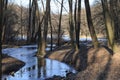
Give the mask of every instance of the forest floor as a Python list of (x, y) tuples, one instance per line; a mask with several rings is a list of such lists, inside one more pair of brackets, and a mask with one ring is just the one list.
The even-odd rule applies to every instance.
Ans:
[[(76, 50), (71, 49), (70, 45), (68, 46), (69, 45), (65, 45), (63, 46), (62, 46), (47, 54), (46, 57), (64, 62), (74, 67), (78, 72), (77, 74), (72, 74), (72, 73), (66, 76), (68, 77), (62, 79), (65, 80), (63, 79), (68, 80), (120, 80), (120, 50), (118, 53), (112, 54), (111, 50), (108, 48), (104, 46), (101, 47), (97, 49), (92, 48), (94, 47), (90, 47), (83, 45), (82, 44), (79, 51), (74, 51)], [(48, 80), (56, 80), (56, 77), (54, 77), (50, 79), (45, 79)], [(61, 80), (60, 76), (59, 78), (58, 76), (57, 80)]]

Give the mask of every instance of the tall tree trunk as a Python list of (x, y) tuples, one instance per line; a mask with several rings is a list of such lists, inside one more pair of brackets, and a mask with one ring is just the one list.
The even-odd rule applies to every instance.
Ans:
[(80, 28), (81, 16), (81, 0), (78, 0), (78, 8), (77, 12), (78, 10), (77, 15), (77, 20), (76, 33), (76, 39), (77, 49), (79, 49), (80, 45), (79, 46), (80, 33)]
[(32, 9), (31, 0), (29, 0), (29, 22), (27, 32), (27, 43), (30, 43), (31, 31), (31, 20), (32, 16), (31, 18)]
[(78, 49), (77, 42), (77, 31), (76, 33), (77, 29), (77, 16), (78, 18), (77, 13), (77, 1), (79, 0), (75, 0), (74, 13), (74, 22), (75, 26), (74, 24), (75, 28), (75, 38), (76, 42), (75, 47), (77, 52), (79, 48)]
[(61, 30), (61, 22), (62, 16), (63, 4), (64, 0), (62, 0), (61, 4), (61, 8), (59, 21), (58, 32), (58, 46), (60, 46), (60, 43), (61, 39), (60, 41), (61, 37), (60, 38)]
[(23, 12), (22, 1), (21, 3), (21, 39), (23, 39), (23, 35), (22, 26), (23, 28), (22, 23), (22, 18)]
[(88, 26), (92, 40), (92, 42), (94, 46), (94, 48), (98, 48), (99, 44), (98, 43), (97, 37), (95, 31), (92, 21), (90, 8), (89, 1), (90, 0), (85, 0), (85, 6), (87, 19)]
[(32, 19), (32, 28), (31, 32), (32, 30), (31, 35), (31, 42), (34, 43), (36, 41), (35, 36), (36, 23), (36, 12), (37, 4), (37, 0), (33, 0), (32, 7), (32, 16), (33, 14)]
[(50, 0), (46, 1), (46, 8), (44, 20), (44, 30), (43, 35), (45, 36), (43, 36), (46, 43), (47, 38), (48, 26), (49, 14), (49, 12), (50, 8), (49, 10), (50, 6)]
[(104, 16), (105, 24), (107, 32), (108, 42), (109, 46), (113, 51), (114, 41), (114, 26), (113, 28), (114, 23), (113, 25), (113, 20), (111, 19), (111, 15), (109, 11), (108, 6), (107, 0), (101, 0), (103, 9)]
[(52, 37), (53, 31), (52, 27), (51, 14), (51, 8), (49, 8), (49, 16), (48, 14), (49, 18), (49, 22), (50, 28), (51, 33), (50, 31), (51, 38), (50, 42), (51, 46), (50, 49), (52, 52), (53, 44), (53, 35)]
[(2, 35), (3, 23), (3, 4), (4, 0), (0, 0), (0, 80), (2, 77), (2, 70), (1, 72), (2, 64), (1, 65), (2, 58)]
[[(51, 34), (50, 32), (51, 36), (51, 42), (50, 40), (51, 45), (50, 49), (52, 52), (53, 44), (53, 38), (52, 34), (53, 32), (51, 19), (51, 14), (49, 12), (49, 20), (50, 28)], [(51, 10), (50, 11), (51, 13)]]
[(42, 45), (43, 47), (42, 40), (42, 32), (41, 27), (41, 23), (39, 22), (38, 35), (38, 51), (37, 55), (40, 56), (45, 54), (43, 54), (44, 52), (42, 50)]
[[(44, 51), (45, 50), (42, 50), (43, 43), (42, 42), (42, 37), (43, 33), (42, 30), (42, 26), (41, 26), (43, 22), (45, 14), (43, 16), (41, 21), (40, 16), (41, 18), (40, 13), (39, 13), (38, 13), (39, 20), (39, 25), (38, 30), (37, 34), (38, 32), (38, 42), (37, 40), (38, 44), (38, 50), (37, 55), (39, 56), (43, 56), (44, 54), (43, 55)], [(38, 12), (39, 12), (39, 10), (39, 9), (37, 5)]]
[(75, 39), (74, 35), (74, 31), (73, 18), (73, 12), (72, 7), (73, 9), (72, 5), (73, 7), (72, 3), (73, 5), (73, 0), (68, 0), (69, 6), (69, 20), (70, 32), (70, 36), (71, 40), (72, 48), (75, 49), (75, 46), (74, 39), (75, 41), (74, 37)]
[(110, 8), (111, 18), (114, 22), (114, 26), (115, 32), (114, 30), (115, 34), (114, 32), (115, 42), (119, 40), (120, 38), (120, 23), (118, 22), (120, 22), (119, 18), (118, 14), (119, 16), (118, 4), (118, 0), (110, 0)]
[(120, 25), (119, 20), (120, 22), (119, 17), (119, 12), (118, 7), (119, 3), (118, 5), (118, 0), (110, 0), (110, 11), (109, 12), (111, 16), (111, 20), (113, 29), (113, 43), (112, 48), (114, 53), (116, 53), (120, 52), (120, 44), (119, 46), (120, 40)]
[[(46, 10), (44, 16), (44, 30), (42, 34), (43, 36), (42, 35), (43, 38), (41, 40), (41, 44), (40, 46), (39, 44), (40, 48), (38, 51), (38, 55), (42, 57), (44, 57), (44, 56), (46, 53), (45, 49), (46, 47), (47, 37), (48, 27), (48, 23), (50, 10), (50, 1), (52, 0), (47, 0), (46, 3)], [(39, 28), (40, 30), (42, 29), (40, 28)]]
[(41, 16), (40, 15), (38, 6), (37, 5), (38, 12), (39, 24), (37, 35), (38, 37), (38, 42), (37, 40), (38, 44), (38, 50), (37, 55), (40, 56), (45, 54), (43, 54), (44, 52), (43, 51), (45, 50), (42, 50), (42, 44), (43, 46), (42, 41), (42, 37), (43, 33), (42, 30), (42, 26), (41, 26), (43, 22), (44, 18), (44, 14), (41, 20), (40, 18)]
[[(2, 42), (5, 43), (5, 31), (7, 26), (8, 26), (7, 22), (7, 18), (4, 14), (3, 26), (2, 37)], [(4, 10), (7, 11), (8, 0), (5, 0), (5, 3)]]

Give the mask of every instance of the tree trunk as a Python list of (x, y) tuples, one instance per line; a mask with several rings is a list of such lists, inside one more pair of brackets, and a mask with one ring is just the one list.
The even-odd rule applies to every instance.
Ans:
[(53, 44), (53, 36), (52, 35), (53, 31), (52, 27), (51, 14), (51, 8), (49, 8), (49, 21), (50, 29), (51, 33), (50, 31), (51, 38), (50, 42), (51, 46), (50, 49), (52, 52)]
[(0, 80), (2, 77), (2, 72), (1, 74), (2, 70), (1, 72), (2, 64), (1, 65), (2, 58), (2, 35), (3, 23), (3, 4), (4, 0), (0, 0)]
[(61, 39), (60, 41), (61, 37), (60, 38), (61, 30), (61, 22), (62, 16), (63, 4), (64, 0), (62, 0), (61, 4), (61, 8), (59, 21), (58, 32), (58, 46), (60, 46), (60, 43)]
[(114, 27), (115, 31), (114, 35), (115, 39), (115, 42), (119, 40), (120, 38), (120, 25), (119, 21), (120, 23), (119, 16), (118, 4), (118, 0), (110, 0), (110, 8), (111, 18), (114, 22)]
[(119, 21), (120, 23), (119, 16), (118, 4), (119, 6), (118, 1), (119, 0), (110, 0), (110, 7), (111, 19), (113, 22), (113, 28), (114, 32), (113, 30), (114, 34), (113, 33), (114, 37), (112, 38), (114, 38), (113, 43), (114, 41), (113, 46), (113, 51), (114, 53), (118, 53), (120, 50), (120, 44), (119, 46), (120, 40), (120, 25)]
[(74, 20), (75, 32), (75, 41), (76, 39), (75, 47), (77, 52), (79, 48), (78, 49), (77, 42), (77, 31), (76, 33), (77, 29), (77, 19), (75, 18), (79, 17), (77, 15), (77, 1), (79, 0), (75, 0), (74, 13)]
[(21, 3), (21, 39), (23, 39), (23, 33), (22, 29), (23, 31), (22, 26), (23, 28), (22, 23), (23, 25), (22, 20), (23, 10), (22, 5), (22, 1)]
[(37, 4), (37, 0), (33, 0), (32, 7), (32, 16), (33, 14), (32, 19), (32, 28), (31, 32), (32, 30), (31, 34), (32, 32), (31, 37), (31, 41), (32, 43), (36, 42), (35, 35), (36, 23), (36, 12)]
[(52, 52), (53, 44), (53, 39), (52, 32), (53, 34), (52, 25), (51, 18), (51, 14), (49, 12), (49, 20), (50, 28), (51, 34), (50, 32), (51, 36), (51, 42), (50, 40), (51, 45), (50, 49)]
[[(44, 56), (46, 53), (45, 49), (46, 49), (47, 36), (48, 28), (48, 23), (50, 10), (50, 1), (52, 0), (47, 0), (46, 3), (46, 11), (44, 15), (44, 29), (43, 33), (40, 32), (38, 33), (44, 36), (39, 36), (37, 37), (42, 41), (40, 42), (39, 42), (38, 55), (39, 56), (44, 57)], [(40, 30), (41, 32), (41, 27), (39, 28)], [(39, 37), (40, 37), (41, 38), (39, 38)]]
[(39, 21), (39, 25), (38, 32), (38, 51), (37, 55), (40, 56), (38, 55), (43, 55), (45, 54), (41, 54), (45, 52), (42, 51), (42, 44), (43, 46), (42, 41), (42, 33), (41, 26), (42, 22)]
[(114, 26), (113, 21), (111, 18), (110, 12), (109, 12), (107, 0), (101, 0), (103, 9), (104, 16), (105, 24), (107, 32), (108, 42), (109, 46), (113, 51), (114, 41), (114, 29), (113, 24)]
[[(5, 43), (6, 42), (5, 37), (5, 31), (7, 26), (8, 26), (7, 22), (7, 18), (4, 14), (3, 26), (2, 35), (2, 43)], [(4, 10), (8, 11), (7, 10), (8, 0), (5, 0), (5, 3)]]
[(90, 0), (85, 0), (85, 3), (86, 13), (88, 26), (92, 40), (93, 46), (94, 44), (94, 48), (98, 48), (99, 44), (98, 43), (97, 37), (95, 31), (92, 21), (90, 8), (89, 1)]
[(32, 16), (31, 18), (32, 9), (31, 0), (29, 0), (29, 21), (27, 33), (27, 43), (30, 43), (31, 31), (31, 20)]
[(73, 19), (73, 15), (72, 17), (73, 12), (72, 8), (74, 8), (72, 6), (73, 0), (68, 0), (69, 6), (69, 20), (70, 32), (70, 36), (71, 40), (72, 48), (75, 49), (75, 46), (74, 39), (75, 41), (74, 37), (75, 39), (74, 34), (74, 30)]
[(79, 46), (80, 33), (80, 28), (81, 16), (81, 0), (78, 0), (78, 8), (77, 12), (78, 10), (77, 15), (77, 20), (76, 33), (76, 41), (77, 49), (79, 49), (80, 45)]

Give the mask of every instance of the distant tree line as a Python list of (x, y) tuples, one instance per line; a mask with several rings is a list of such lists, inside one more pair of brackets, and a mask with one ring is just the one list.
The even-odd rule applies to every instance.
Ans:
[[(69, 0), (67, 1), (68, 5), (68, 14), (63, 14), (63, 9), (65, 9), (66, 8), (64, 4), (66, 2), (65, 0), (57, 1), (60, 5), (60, 11), (57, 15), (52, 12), (51, 5), (51, 0), (45, 0), (47, 1), (39, 0), (40, 4), (39, 5), (38, 0), (29, 0), (29, 7), (27, 8), (23, 7), (21, 3), (21, 6), (20, 6), (10, 3), (9, 4), (7, 0), (1, 0), (0, 11), (0, 30), (1, 46), (3, 42), (4, 43), (8, 44), (8, 43), (13, 41), (16, 38), (20, 37), (20, 39), (24, 39), (25, 35), (27, 40), (25, 40), (27, 44), (33, 43), (37, 43), (38, 45), (38, 55), (43, 56), (44, 56), (46, 52), (45, 49), (48, 43), (52, 44), (51, 45), (51, 49), (52, 51), (53, 43), (56, 43), (57, 46), (61, 46), (63, 41), (62, 38), (61, 38), (65, 31), (67, 31), (70, 37), (71, 48), (77, 50), (81, 49), (80, 48), (80, 34), (86, 35), (86, 36), (90, 35), (92, 39), (92, 43), (94, 47), (95, 48), (99, 48), (100, 45), (98, 39), (97, 35), (100, 34), (106, 35), (106, 37), (108, 40), (108, 47), (115, 53), (119, 50), (118, 48), (120, 41), (120, 12), (120, 7), (119, 5), (120, 1), (118, 0), (104, 0), (98, 1), (95, 5), (91, 6), (90, 7), (89, 0), (84, 0), (85, 5), (85, 9), (81, 7), (81, 0)], [(50, 35), (50, 38), (48, 38), (48, 35)], [(56, 36), (56, 38), (53, 37)]]

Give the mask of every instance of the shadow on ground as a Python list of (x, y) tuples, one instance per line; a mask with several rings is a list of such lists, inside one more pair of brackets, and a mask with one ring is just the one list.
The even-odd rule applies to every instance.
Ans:
[[(97, 49), (95, 49), (92, 47), (88, 47), (84, 45), (81, 45), (80, 50), (78, 51), (76, 51), (72, 49), (70, 49), (70, 46), (63, 46), (57, 50), (56, 48), (56, 50), (52, 52), (45, 56), (49, 58), (58, 60), (66, 63), (72, 66), (77, 70), (78, 70), (78, 73), (76, 75), (73, 80), (116, 80), (120, 79), (118, 76), (118, 75), (120, 71), (119, 67), (120, 67), (120, 60), (118, 64), (112, 64), (115, 63), (115, 59), (113, 59), (113, 55), (114, 56), (112, 51), (108, 48), (104, 46), (101, 47)], [(111, 78), (110, 79), (110, 75), (114, 73), (116, 75)], [(114, 69), (116, 72), (116, 73), (113, 71)], [(115, 78), (113, 77), (117, 77), (117, 79)], [(118, 69), (119, 71), (117, 71)]]

